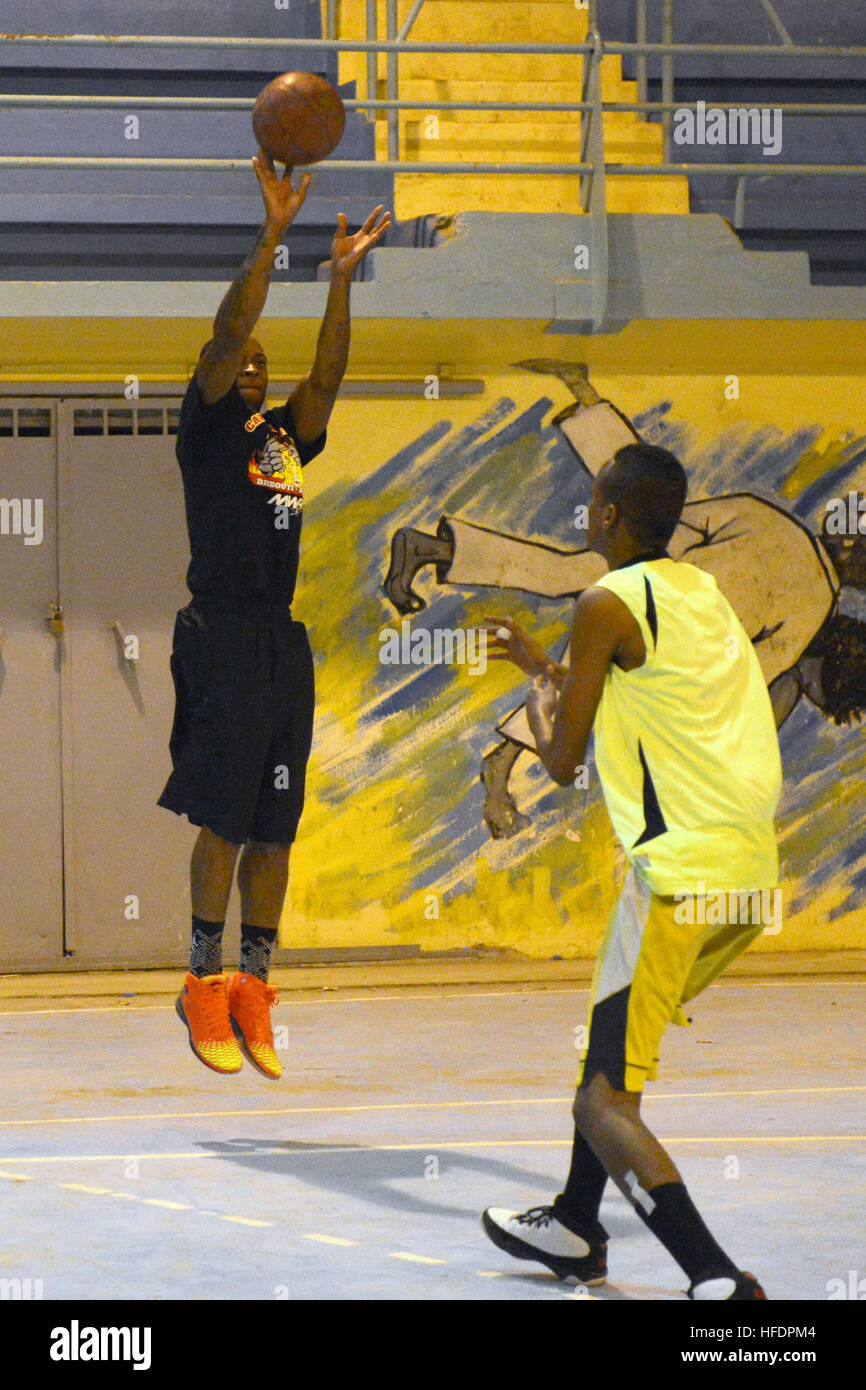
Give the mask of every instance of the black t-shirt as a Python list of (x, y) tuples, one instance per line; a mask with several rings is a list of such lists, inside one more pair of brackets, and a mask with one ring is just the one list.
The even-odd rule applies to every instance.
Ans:
[(194, 376), (182, 402), (176, 451), (182, 474), (191, 556), (186, 582), (194, 598), (228, 600), (260, 599), (279, 606), (291, 604), (297, 576), (303, 501), (303, 467), (323, 450), (327, 431), (307, 445), (296, 440), (294, 419), (289, 404), (254, 415), (235, 385), (213, 405), (206, 405)]

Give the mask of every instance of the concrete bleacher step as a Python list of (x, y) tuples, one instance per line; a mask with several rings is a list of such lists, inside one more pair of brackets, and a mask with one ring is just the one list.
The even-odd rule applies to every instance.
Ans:
[[(443, 175), (418, 173), (396, 175), (395, 199), (399, 218), (406, 221), (435, 213), (449, 216), (461, 212), (513, 212), (518, 202), (523, 213), (579, 213), (579, 176), (535, 174), (516, 177), (502, 174), (475, 175), (458, 173)], [(608, 176), (606, 187), (608, 212), (673, 213), (689, 213), (687, 185), (681, 177), (653, 175), (649, 169), (646, 175), (626, 176)]]
[[(464, 81), (426, 78), (401, 80), (401, 100), (416, 100), (421, 103), (436, 101), (504, 102), (572, 103), (581, 102), (581, 84), (579, 79), (566, 82), (502, 81), (483, 80)], [(637, 100), (637, 83), (621, 80), (613, 74), (603, 77), (603, 99), (612, 102)], [(516, 119), (520, 112), (494, 110), (466, 113), (470, 119), (492, 121)], [(549, 122), (573, 119), (579, 113), (557, 110), (552, 107), (545, 112), (526, 111), (526, 118), (537, 118), (540, 114)], [(440, 118), (462, 119), (460, 111), (439, 112)], [(377, 96), (385, 97), (384, 82), (379, 82)]]
[[(58, 156), (103, 156), (107, 158), (204, 158), (253, 159), (257, 146), (249, 111), (164, 110), (137, 106), (133, 98), (126, 107), (94, 109), (0, 108), (0, 151), (3, 155)], [(349, 115), (340, 148), (340, 158), (369, 159), (373, 153), (372, 128), (363, 120)], [(129, 116), (135, 116), (138, 123), (135, 138), (127, 138)]]
[[(575, 69), (566, 79), (530, 78), (515, 70), (505, 76), (492, 76), (483, 70), (469, 78), (454, 76), (404, 76), (400, 59), (401, 91), (404, 85), (408, 94), (435, 98), (437, 92), (442, 93), (442, 83), (446, 83), (458, 97), (478, 92), (478, 99), (533, 100), (580, 100), (582, 68), (578, 62), (573, 65)], [(612, 54), (602, 58), (601, 69), (603, 96), (609, 100), (636, 100), (637, 82), (623, 76), (621, 55)], [(358, 54), (346, 53), (341, 55), (341, 64), (357, 60)], [(365, 81), (366, 67), (363, 63), (358, 79), (363, 87)], [(384, 83), (384, 72), (379, 72), (380, 83)], [(483, 56), (483, 50), (479, 49), (479, 56)]]
[(580, 80), (583, 63), (583, 54), (517, 54), (483, 53), (480, 49), (478, 53), (410, 53), (400, 59), (401, 74), (409, 78), (452, 78), (460, 80), (471, 80), (483, 71), (487, 80), (509, 81), (509, 77), (519, 76), (521, 80), (542, 82)]
[[(123, 237), (107, 246), (100, 236), (102, 224), (79, 223), (74, 227), (55, 226), (41, 229), (37, 238), (29, 228), (3, 227), (2, 279), (10, 280), (47, 280), (150, 281), (185, 280), (225, 282), (233, 278), (250, 247), (250, 235), (246, 228), (211, 228), (212, 236), (191, 237), (188, 229), (170, 225), (153, 227), (125, 227)], [(328, 239), (319, 228), (294, 229), (291, 236), (289, 265), (276, 268), (271, 281), (315, 281), (318, 265), (328, 253)]]
[[(866, 104), (866, 57), (812, 56), (798, 59), (786, 53), (768, 13), (757, 3), (723, 6), (716, 0), (689, 0), (676, 6), (675, 32), (678, 43), (731, 43), (775, 46), (775, 57), (742, 55), (721, 60), (716, 56), (680, 53), (675, 58), (675, 92), (678, 103), (705, 101), (709, 107), (723, 102), (768, 108), (795, 102)], [(808, 253), (816, 284), (861, 285), (866, 277), (866, 243), (857, 258), (856, 241), (845, 234), (862, 229), (866, 215), (866, 193), (863, 176), (748, 177), (743, 209), (736, 202), (737, 179), (696, 173), (690, 179), (693, 212), (713, 212), (732, 219), (742, 211), (744, 224), (739, 233), (747, 246), (774, 245), (773, 232), (778, 233), (780, 247), (800, 231), (799, 249)], [(862, 164), (866, 138), (866, 117), (801, 117), (784, 115), (784, 147), (776, 163)], [(795, 43), (817, 47), (863, 47), (866, 43), (866, 9), (862, 3), (814, 4), (814, 0), (786, 0), (776, 8)], [(606, 0), (601, 9), (601, 28), (605, 40), (633, 41), (635, 37), (635, 0)], [(649, 42), (661, 39), (661, 6), (647, 6)], [(649, 59), (648, 100), (661, 99), (659, 62)], [(703, 146), (687, 152), (691, 162), (708, 165), (721, 156), (716, 148)], [(629, 54), (623, 62), (627, 76), (635, 75), (635, 57)]]
[[(521, 122), (489, 124), (473, 122), (440, 124), (438, 137), (427, 136), (425, 120), (410, 119), (402, 123), (401, 156), (410, 159), (457, 159), (482, 162), (556, 162), (579, 161), (581, 133), (580, 120), (576, 117), (570, 126), (558, 125), (552, 128), (547, 123)], [(606, 156), (609, 161), (624, 163), (661, 163), (663, 155), (663, 135), (661, 128), (642, 124), (627, 116), (612, 113), (604, 118)], [(377, 131), (377, 156), (385, 159), (387, 147), (386, 131)]]
[[(231, 0), (136, 0), (136, 4), (91, 0), (3, 0), (0, 9), (4, 32), (10, 35), (110, 35), (118, 41), (102, 46), (0, 43), (0, 71), (25, 70), (33, 76), (81, 72), (105, 75), (116, 72), (162, 75), (172, 72), (191, 72), (200, 76), (229, 68), (237, 77), (253, 71), (274, 74), (296, 68), (337, 74), (336, 56), (323, 49), (286, 49), (285, 39), (322, 37), (322, 14), (318, 0), (292, 0), (278, 7), (274, 0), (251, 8)], [(185, 44), (135, 47), (123, 42), (123, 36), (151, 35), (274, 39), (273, 46), (254, 47), (241, 44), (227, 50), (209, 46), (191, 47)]]
[[(588, 13), (570, 0), (468, 0), (426, 0), (409, 34), (409, 43), (439, 38), (446, 32), (456, 42), (473, 42), (494, 38), (499, 42), (568, 43), (585, 41), (588, 25)], [(340, 36), (360, 39), (365, 34), (366, 0), (340, 0)], [(377, 19), (380, 38), (386, 35), (386, 0), (377, 0)], [(411, 7), (411, 0), (398, 0), (398, 24), (402, 25)]]
[[(580, 101), (584, 55), (554, 54), (492, 54), (483, 50), (484, 42), (582, 42), (587, 34), (588, 13), (570, 0), (528, 0), (506, 5), (490, 0), (471, 5), (462, 0), (427, 0), (409, 38), (478, 43), (477, 54), (408, 53), (399, 57), (400, 99), (420, 101)], [(568, 163), (579, 158), (580, 113), (532, 111), (438, 112), (438, 137), (428, 139), (424, 110), (399, 113), (400, 155), (409, 162)], [(407, 173), (395, 175), (395, 212), (401, 221), (441, 212), (492, 211), (574, 212), (578, 202), (579, 181), (576, 176), (535, 174), (515, 179), (505, 175)], [(652, 176), (651, 168), (663, 160), (661, 127), (632, 113), (606, 113), (604, 121), (607, 162), (646, 164), (648, 176), (608, 177), (608, 210), (683, 213), (689, 212), (686, 179)], [(621, 57), (609, 54), (602, 61), (602, 95), (608, 101), (636, 100), (636, 83), (623, 80)], [(340, 36), (359, 37), (365, 33), (366, 0), (345, 0), (341, 14)], [(344, 53), (340, 59), (340, 80), (356, 80), (360, 92), (366, 91), (366, 56)], [(387, 123), (384, 115), (376, 120), (376, 158), (387, 157)], [(376, 97), (386, 98), (385, 57), (378, 60)], [(378, 0), (379, 34), (385, 34), (385, 2)], [(398, 8), (400, 23), (408, 12), (410, 0), (402, 0)]]
[[(109, 279), (113, 265), (119, 278), (130, 278), (122, 238), (157, 238), (151, 251), (141, 250), (141, 276), (145, 279), (183, 278), (185, 266), (193, 264), (201, 278), (225, 278), (221, 266), (239, 250), (234, 241), (214, 272), (208, 242), (190, 255), (189, 226), (201, 226), (203, 238), (252, 234), (262, 217), (261, 197), (251, 162), (256, 147), (248, 111), (217, 112), (138, 108), (133, 97), (125, 107), (84, 109), (0, 108), (0, 151), (23, 156), (129, 158), (218, 158), (245, 161), (240, 169), (122, 169), (105, 165), (74, 168), (37, 166), (4, 170), (0, 186), (0, 278), (14, 278), (29, 266), (33, 278), (52, 278), (62, 263), (65, 279), (80, 273)], [(350, 228), (358, 227), (377, 203), (394, 208), (393, 176), (387, 170), (331, 171), (326, 160), (315, 168), (308, 196), (291, 232), (292, 278), (314, 279), (316, 265), (327, 255), (339, 211), (346, 214)], [(374, 157), (374, 128), (351, 110), (337, 157), (368, 160)], [(138, 140), (124, 139), (126, 117), (132, 113), (139, 118)], [(411, 244), (412, 229), (392, 227), (391, 244)], [(67, 241), (66, 255), (59, 253), (51, 229), (56, 227)], [(76, 239), (76, 228), (87, 228), (90, 253)], [(58, 77), (57, 90), (67, 92), (70, 79)], [(342, 88), (344, 98), (355, 95), (350, 83)], [(32, 250), (21, 240), (30, 234)]]

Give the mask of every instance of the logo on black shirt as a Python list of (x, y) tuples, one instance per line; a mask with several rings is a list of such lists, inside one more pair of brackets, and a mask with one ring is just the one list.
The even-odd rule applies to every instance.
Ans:
[(253, 415), (244, 428), (249, 429), (254, 420), (261, 420), (268, 425), (268, 433), (263, 445), (251, 455), (248, 464), (248, 476), (254, 486), (264, 487), (279, 495), (269, 499), (277, 506), (287, 507), (292, 512), (299, 513), (303, 506), (303, 479), (301, 462), (295, 443), (285, 429), (276, 426)]

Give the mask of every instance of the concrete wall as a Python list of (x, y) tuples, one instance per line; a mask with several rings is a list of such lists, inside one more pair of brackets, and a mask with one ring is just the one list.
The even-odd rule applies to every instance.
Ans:
[[(308, 471), (313, 496), (308, 506), (297, 611), (308, 623), (318, 665), (319, 711), (310, 797), (293, 863), (282, 945), (420, 944), (425, 950), (507, 946), (537, 956), (590, 954), (598, 945), (621, 865), (594, 774), (588, 792), (557, 789), (527, 753), (517, 765), (511, 790), (532, 824), (513, 838), (492, 841), (482, 819), (481, 757), (497, 743), (496, 724), (521, 702), (526, 685), (513, 669), (497, 663), (481, 675), (459, 667), (383, 666), (378, 659), (382, 631), (401, 622), (381, 590), (393, 530), (407, 524), (432, 532), (443, 514), (563, 548), (577, 548), (572, 509), (588, 496), (589, 480), (550, 419), (573, 398), (559, 377), (514, 370), (487, 379), (484, 397), (468, 401), (344, 402), (337, 408), (326, 457)], [(763, 587), (767, 545), (782, 554), (798, 524), (817, 533), (828, 501), (866, 482), (866, 418), (862, 378), (835, 373), (832, 353), (809, 375), (753, 372), (760, 326), (727, 337), (721, 324), (715, 363), (667, 374), (647, 329), (642, 366), (633, 361), (627, 374), (599, 367), (590, 373), (597, 389), (633, 418), (645, 437), (677, 450), (689, 470), (694, 498), (747, 492), (775, 504), (778, 532), (744, 546), (736, 606)], [(863, 830), (865, 752), (861, 722), (837, 725), (803, 699), (780, 732), (786, 783), (778, 820), (784, 894), (783, 930), (760, 937), (755, 950), (778, 951), (862, 946), (866, 885), (866, 837)], [(490, 614), (510, 613), (552, 648), (566, 632), (572, 605), (514, 592), (439, 584), (428, 566), (415, 585), (429, 605), (412, 627), (461, 628)], [(817, 600), (794, 563), (781, 563), (790, 615), (809, 613)], [(846, 588), (839, 599), (844, 612), (864, 618), (863, 592)], [(851, 658), (863, 682), (864, 653)], [(572, 340), (562, 360), (580, 356)]]
[[(307, 621), (317, 664), (318, 713), (307, 808), (293, 859), (280, 945), (303, 949), (419, 948), (430, 951), (509, 947), (533, 956), (587, 956), (597, 947), (622, 866), (593, 770), (585, 792), (557, 789), (527, 752), (516, 765), (510, 789), (530, 824), (517, 835), (493, 841), (484, 822), (480, 759), (500, 741), (495, 726), (522, 701), (526, 685), (516, 671), (499, 662), (476, 674), (467, 666), (384, 665), (380, 660), (382, 631), (402, 623), (382, 589), (394, 530), (407, 524), (432, 533), (442, 514), (567, 550), (581, 547), (573, 509), (588, 498), (590, 479), (552, 418), (574, 398), (563, 376), (584, 359), (596, 389), (632, 418), (643, 436), (677, 450), (690, 473), (692, 498), (745, 493), (772, 505), (772, 527), (741, 544), (733, 603), (763, 613), (769, 563), (782, 620), (800, 624), (804, 646), (823, 619), (827, 604), (792, 556), (791, 537), (819, 532), (828, 500), (866, 489), (866, 419), (862, 324), (726, 322), (633, 323), (616, 335), (550, 337), (538, 324), (408, 320), (355, 323), (351, 375), (415, 378), (416, 395), (365, 400), (346, 395), (336, 406), (326, 453), (310, 467), (296, 615)], [(785, 785), (778, 821), (784, 889), (782, 931), (759, 938), (759, 952), (862, 947), (866, 887), (863, 727), (859, 719), (838, 725), (803, 698), (781, 730)], [(442, 583), (428, 566), (414, 585), (427, 604), (412, 628), (465, 629), (490, 614), (511, 614), (553, 650), (566, 634), (572, 605), (523, 592)], [(123, 320), (72, 345), (54, 324), (53, 379), (73, 356), (116, 384), (134, 367), (140, 345)], [(265, 317), (259, 327), (276, 379), (305, 369), (312, 357), (315, 325)], [(185, 323), (176, 341), (177, 389), (208, 325)], [(435, 377), (478, 377), (483, 394), (435, 398)], [(839, 609), (855, 619), (865, 618), (862, 590), (848, 587), (839, 594)], [(865, 684), (866, 651), (860, 646), (846, 662), (854, 686)], [(149, 784), (162, 785), (166, 751), (141, 773)], [(532, 358), (551, 360), (540, 373), (511, 365)], [(177, 864), (185, 862), (189, 836), (177, 831)], [(113, 807), (134, 825), (136, 805)], [(27, 375), (21, 370), (16, 393), (28, 395)]]

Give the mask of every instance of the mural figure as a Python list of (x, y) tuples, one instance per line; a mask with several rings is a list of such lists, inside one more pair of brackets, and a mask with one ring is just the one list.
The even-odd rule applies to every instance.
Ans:
[[(840, 725), (861, 717), (866, 706), (866, 623), (837, 611), (844, 586), (866, 589), (866, 534), (828, 534), (826, 522), (817, 536), (784, 507), (747, 491), (688, 501), (667, 550), (672, 559), (687, 561), (712, 574), (753, 642), (769, 692), (778, 729), (803, 697)], [(506, 534), (450, 515), (441, 517), (435, 536), (413, 528), (399, 528), (392, 537), (390, 566), (383, 588), (400, 615), (420, 612), (427, 604), (411, 585), (423, 566), (435, 565), (437, 584), (517, 590), (550, 599), (575, 598), (608, 571), (604, 559), (586, 548), (568, 550)], [(592, 479), (620, 448), (641, 438), (631, 421), (610, 402), (601, 399), (589, 381), (585, 364), (533, 358), (513, 365), (556, 376), (570, 388), (576, 400), (552, 419)], [(484, 820), (493, 838), (510, 838), (529, 824), (509, 790), (510, 773), (523, 751), (537, 752), (522, 705), (496, 727), (502, 741), (483, 758), (480, 775), (485, 789)]]

